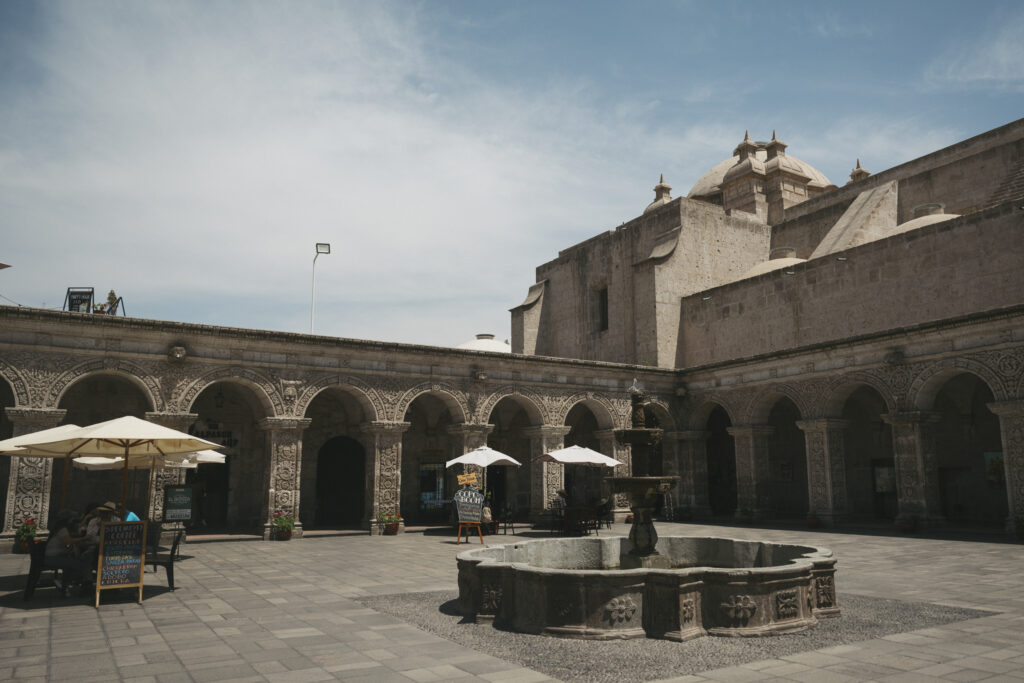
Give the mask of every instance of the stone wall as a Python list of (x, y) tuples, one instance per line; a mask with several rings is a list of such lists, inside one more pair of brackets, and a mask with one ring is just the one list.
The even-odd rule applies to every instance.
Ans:
[(677, 367), (687, 368), (851, 338), (1020, 304), (1024, 283), (1024, 240), (1020, 239), (1024, 213), (1017, 202), (1009, 202), (995, 208), (856, 247), (839, 254), (844, 261), (837, 260), (836, 254), (706, 291), (682, 300)]

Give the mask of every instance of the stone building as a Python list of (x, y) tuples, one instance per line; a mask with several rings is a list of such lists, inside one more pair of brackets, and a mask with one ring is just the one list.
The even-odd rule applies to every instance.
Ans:
[[(665, 429), (665, 437), (647, 472), (683, 475), (672, 505), (698, 517), (813, 518), (824, 524), (901, 521), (926, 526), (961, 523), (1020, 529), (1024, 518), (1024, 119), (872, 176), (858, 161), (842, 188), (796, 157), (774, 133), (768, 143), (745, 136), (732, 155), (700, 178), (686, 198), (673, 198), (663, 179), (640, 217), (568, 249), (540, 268), (524, 302), (512, 310), (511, 354), (492, 339), (449, 349), (0, 306), (0, 438), (65, 423), (85, 424), (133, 413), (225, 444), (228, 466), (202, 466), (187, 478), (196, 493), (198, 519), (211, 528), (265, 531), (275, 509), (293, 513), (302, 527), (357, 525), (371, 528), (378, 512), (399, 511), (412, 522), (445, 521), (455, 475), (443, 462), (485, 442), (523, 462), (521, 468), (489, 468), (485, 475), (496, 506), (514, 506), (521, 516), (539, 516), (562, 485), (585, 497), (602, 496), (601, 473), (536, 461), (543, 452), (571, 443), (590, 446), (623, 461), (616, 475), (630, 474), (630, 456), (612, 434), (629, 423), (628, 385), (640, 381), (651, 400), (649, 420)], [(24, 517), (50, 518), (60, 491), (60, 466), (45, 460), (0, 458), (0, 494), (7, 538)], [(67, 506), (120, 495), (117, 474), (89, 474), (87, 493), (73, 474)], [(162, 485), (183, 479), (180, 472), (160, 471), (150, 494), (150, 513), (159, 519)], [(147, 500), (143, 476), (136, 500)]]

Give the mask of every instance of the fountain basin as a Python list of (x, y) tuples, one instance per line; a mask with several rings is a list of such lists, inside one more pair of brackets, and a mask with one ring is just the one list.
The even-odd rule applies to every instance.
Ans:
[(628, 557), (633, 545), (624, 537), (543, 539), (466, 551), (458, 555), (459, 608), (464, 616), (493, 622), (497, 626), (519, 632), (588, 639), (659, 638), (682, 641), (708, 634), (722, 636), (763, 636), (801, 631), (816, 624), (818, 618), (839, 615), (834, 586), (836, 558), (825, 548), (720, 538), (675, 536), (658, 539), (657, 552), (668, 560), (670, 567), (622, 569), (622, 557)]

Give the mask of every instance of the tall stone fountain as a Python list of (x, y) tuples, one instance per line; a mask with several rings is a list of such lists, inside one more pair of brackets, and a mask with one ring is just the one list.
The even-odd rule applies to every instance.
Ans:
[(651, 460), (655, 446), (661, 442), (663, 430), (659, 428), (647, 427), (644, 409), (649, 403), (635, 381), (629, 390), (631, 398), (631, 428), (613, 431), (619, 444), (631, 446), (632, 477), (606, 477), (613, 493), (626, 495), (633, 519), (629, 535), (632, 549), (620, 559), (622, 568), (670, 568), (671, 562), (657, 551), (656, 547), (658, 538), (653, 521), (653, 514), (664, 494), (677, 485), (679, 476), (649, 476)]

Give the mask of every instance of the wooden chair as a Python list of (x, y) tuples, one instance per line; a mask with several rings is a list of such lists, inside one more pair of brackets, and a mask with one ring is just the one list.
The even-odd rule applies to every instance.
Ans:
[(180, 544), (186, 532), (182, 529), (176, 533), (170, 549), (167, 554), (162, 554), (157, 551), (158, 546), (153, 546), (153, 553), (147, 552), (145, 562), (147, 566), (152, 566), (155, 572), (159, 566), (165, 567), (168, 585), (171, 590), (175, 590), (174, 581), (174, 564), (178, 554)]
[(58, 569), (47, 567), (45, 562), (46, 542), (36, 542), (31, 546), (30, 553), (30, 569), (28, 579), (24, 591), (24, 600), (29, 601), (33, 597), (35, 589), (44, 571), (52, 571), (56, 581)]

